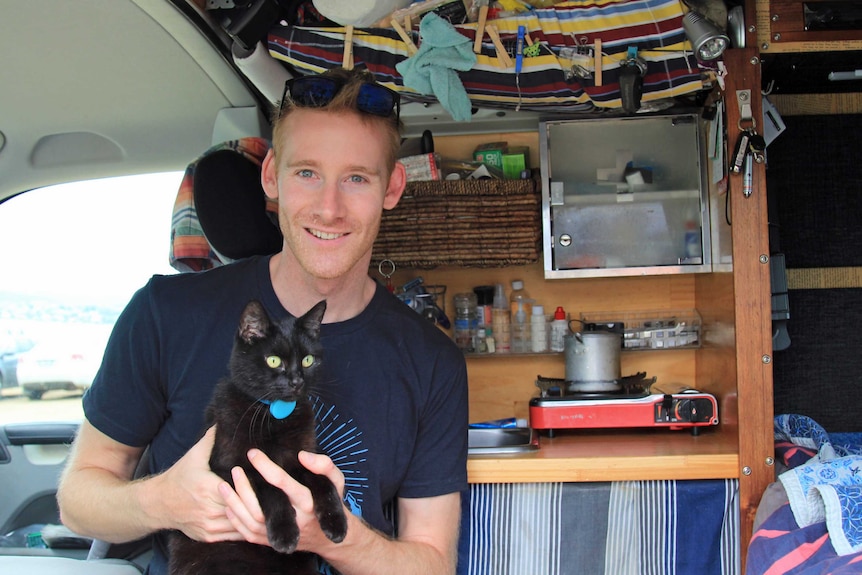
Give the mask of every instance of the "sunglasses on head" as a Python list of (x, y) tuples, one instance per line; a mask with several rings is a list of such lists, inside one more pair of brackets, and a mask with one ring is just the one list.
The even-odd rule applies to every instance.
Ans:
[[(297, 106), (314, 108), (327, 106), (345, 85), (345, 81), (334, 77), (326, 76), (303, 76), (288, 80), (285, 85), (281, 106), (288, 100)], [(356, 104), (359, 111), (380, 117), (390, 117), (394, 111), (397, 122), (400, 116), (400, 98), (399, 94), (384, 86), (373, 82), (365, 82), (360, 85)]]

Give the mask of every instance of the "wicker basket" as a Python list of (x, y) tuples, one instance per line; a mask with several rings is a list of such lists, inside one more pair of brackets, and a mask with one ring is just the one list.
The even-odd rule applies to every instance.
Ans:
[(541, 238), (541, 202), (538, 182), (533, 179), (523, 180), (471, 180), (410, 182), (396, 209), (384, 212), (378, 238), (373, 248), (372, 265), (376, 268), (381, 260), (391, 260), (400, 268), (431, 268), (443, 265), (471, 267), (499, 267), (531, 263), (538, 260)]

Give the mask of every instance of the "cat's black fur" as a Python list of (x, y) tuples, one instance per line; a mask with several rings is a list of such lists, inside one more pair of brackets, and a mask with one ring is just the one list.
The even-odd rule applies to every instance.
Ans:
[[(216, 424), (215, 441), (210, 460), (211, 470), (233, 485), (230, 472), (233, 466), (241, 466), (250, 479), (265, 517), (271, 548), (244, 542), (205, 543), (194, 541), (178, 531), (171, 539), (170, 570), (171, 575), (209, 575), (222, 573), (311, 575), (317, 573), (317, 559), (313, 554), (295, 551), (299, 535), (293, 507), (284, 492), (266, 482), (248, 461), (247, 453), (250, 448), (259, 448), (298, 481), (310, 489), (315, 503), (315, 513), (326, 536), (334, 542), (343, 540), (347, 527), (343, 504), (334, 486), (326, 477), (313, 474), (299, 463), (297, 455), (300, 450), (318, 451), (313, 408), (307, 394), (320, 368), (321, 349), (319, 334), (326, 303), (321, 301), (300, 318), (290, 318), (279, 324), (272, 322), (259, 302), (251, 301), (242, 313), (230, 361), (230, 375), (218, 383), (207, 411), (208, 425)], [(260, 399), (296, 401), (295, 410), (284, 419), (277, 419)]]

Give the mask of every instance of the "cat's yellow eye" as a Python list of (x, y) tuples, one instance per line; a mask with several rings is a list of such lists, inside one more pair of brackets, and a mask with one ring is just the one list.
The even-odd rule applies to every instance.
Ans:
[(282, 359), (278, 356), (274, 355), (266, 356), (266, 361), (268, 366), (272, 368), (276, 368), (280, 367), (282, 363)]
[(311, 366), (314, 362), (314, 356), (310, 354), (303, 357), (303, 358), (301, 363), (304, 368), (307, 368)]

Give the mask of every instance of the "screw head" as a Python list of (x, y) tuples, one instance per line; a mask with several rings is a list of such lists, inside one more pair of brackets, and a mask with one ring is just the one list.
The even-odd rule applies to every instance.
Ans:
[(770, 364), (771, 362), (771, 356), (767, 354), (764, 354), (762, 357), (762, 363), (766, 364)]
[(769, 256), (766, 254), (761, 254), (759, 257), (759, 259), (760, 263), (765, 264), (769, 262)]
[(752, 470), (750, 467), (746, 466), (742, 468), (742, 471), (743, 475), (747, 476), (751, 475), (752, 471)]

